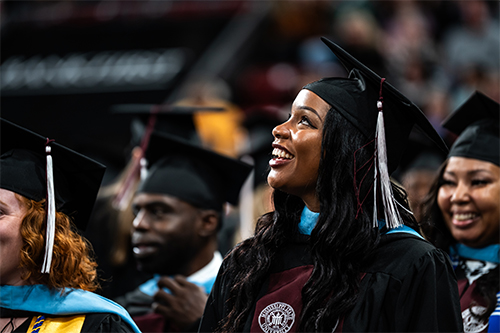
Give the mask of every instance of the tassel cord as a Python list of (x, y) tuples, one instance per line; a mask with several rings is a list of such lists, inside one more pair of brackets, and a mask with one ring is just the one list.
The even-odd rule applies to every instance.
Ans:
[[(377, 183), (377, 177), (379, 177), (380, 187), (380, 192), (386, 224), (389, 229), (397, 228), (403, 224), (398, 210), (396, 206), (391, 184), (388, 168), (387, 147), (384, 116), (383, 109), (383, 84), (386, 78), (382, 78), (380, 83), (379, 98), (377, 102), (378, 115), (376, 129), (376, 164), (374, 181), (376, 189)], [(374, 194), (374, 208), (373, 225), (378, 227), (377, 196), (377, 192), (375, 189)]]
[(384, 121), (384, 116), (382, 111), (379, 111), (376, 131), (377, 135), (377, 166), (380, 179), (380, 188), (385, 219), (386, 219), (387, 227), (390, 229), (396, 228), (402, 225), (400, 216), (395, 204), (395, 200), (393, 194), (388, 170), (388, 166), (386, 146), (386, 141)]
[(56, 209), (55, 204), (54, 185), (53, 166), (53, 162), (51, 154), (51, 148), (49, 144), (54, 140), (47, 139), (46, 146), (46, 181), (47, 185), (46, 202), (46, 243), (44, 257), (41, 273), (50, 273), (50, 270), (52, 261), (53, 249), (55, 234), (55, 225)]
[(137, 176), (141, 176), (141, 162), (143, 159), (146, 150), (149, 144), (150, 137), (154, 129), (156, 122), (156, 116), (159, 111), (159, 107), (155, 105), (151, 110), (151, 112), (145, 132), (141, 140), (140, 147), (141, 149), (140, 156), (135, 159), (129, 171), (125, 177), (125, 180), (119, 190), (118, 193), (113, 201), (113, 206), (118, 209), (122, 211), (126, 209), (132, 195), (132, 185)]

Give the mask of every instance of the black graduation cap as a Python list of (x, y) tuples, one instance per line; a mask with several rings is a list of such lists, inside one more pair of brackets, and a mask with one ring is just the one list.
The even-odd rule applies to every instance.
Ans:
[(400, 227), (403, 223), (398, 211), (397, 204), (393, 194), (390, 178), (390, 174), (397, 169), (402, 155), (406, 149), (409, 136), (414, 127), (431, 140), (446, 153), (447, 147), (442, 139), (419, 108), (385, 80), (333, 42), (323, 37), (322, 41), (332, 50), (349, 74), (347, 78), (324, 78), (303, 87), (315, 93), (357, 128), (367, 139), (367, 144), (373, 140), (376, 148), (375, 152), (374, 175), (378, 181), (374, 181), (374, 201), (373, 226), (378, 226), (377, 213), (377, 207), (382, 204), (387, 228), (392, 229)]
[[(47, 138), (26, 129), (4, 119), (0, 118), (0, 188), (14, 192), (32, 200), (39, 201), (46, 198), (47, 194), (46, 165), (46, 148)], [(55, 202), (57, 211), (63, 212), (72, 217), (75, 224), (81, 230), (85, 230), (105, 171), (105, 166), (89, 158), (61, 145), (56, 142), (50, 142), (53, 165)]]
[(377, 103), (382, 95), (386, 138), (387, 154), (389, 174), (397, 168), (400, 159), (407, 146), (408, 137), (414, 126), (430, 139), (442, 150), (447, 152), (448, 150), (443, 140), (435, 130), (421, 110), (394, 87), (386, 81), (381, 85), (382, 78), (366, 66), (357, 60), (336, 44), (322, 36), (322, 41), (331, 49), (349, 73), (348, 78), (325, 78), (307, 85), (303, 88), (313, 91), (340, 113), (370, 140), (375, 137), (378, 115)]
[(477, 91), (466, 100), (460, 107), (443, 121), (442, 126), (458, 136), (451, 148), (448, 157), (456, 156), (477, 159), (489, 162), (499, 166), (500, 162), (499, 128), (500, 104), (491, 99), (480, 92)]
[(155, 132), (151, 135), (151, 139), (145, 156), (150, 167), (146, 177), (139, 186), (137, 192), (155, 193), (171, 195), (190, 203), (198, 208), (222, 210), (223, 203), (228, 202), (235, 205), (238, 203), (240, 189), (253, 167), (243, 162), (208, 150), (177, 137), (163, 133)]
[[(129, 115), (133, 117), (131, 121), (131, 132), (130, 147), (140, 146), (143, 152), (147, 150), (151, 133), (155, 130), (171, 134), (185, 139), (198, 145), (202, 145), (201, 140), (197, 133), (193, 119), (193, 113), (200, 111), (210, 111), (215, 112), (224, 110), (220, 107), (198, 106), (179, 106), (163, 104), (118, 104), (111, 107), (111, 112), (123, 115)], [(134, 180), (139, 174), (140, 167), (138, 158), (130, 169), (113, 201), (113, 206), (121, 210), (126, 209), (130, 198), (133, 193), (131, 190)]]
[(156, 115), (156, 119), (154, 123), (154, 129), (163, 132), (178, 136), (195, 143), (201, 144), (201, 140), (197, 134), (192, 115), (196, 112), (218, 112), (224, 109), (220, 107), (198, 106), (181, 106), (161, 104), (119, 104), (111, 106), (111, 113), (134, 116), (131, 123), (131, 144), (138, 147), (141, 143), (147, 126), (150, 121), (152, 115)]

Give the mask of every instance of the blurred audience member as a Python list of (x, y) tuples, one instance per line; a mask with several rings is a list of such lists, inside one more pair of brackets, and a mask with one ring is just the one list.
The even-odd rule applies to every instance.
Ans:
[(132, 246), (138, 269), (155, 276), (136, 289), (116, 299), (118, 303), (125, 307), (143, 332), (164, 332), (195, 331), (223, 258), (218, 250), (217, 234), (222, 224), (223, 208), (226, 201), (236, 205), (240, 189), (251, 169), (249, 165), (205, 149), (181, 139), (159, 133), (153, 134), (145, 156), (150, 166), (146, 177), (140, 184), (133, 198), (132, 206), (135, 216), (132, 235)]
[(335, 15), (334, 35), (337, 36), (338, 43), (348, 52), (360, 61), (378, 73), (387, 74), (384, 58), (380, 52), (382, 41), (382, 32), (379, 25), (372, 13), (367, 10), (359, 8), (353, 8), (347, 6), (341, 6)]
[(244, 115), (240, 107), (231, 102), (231, 92), (229, 86), (221, 79), (205, 79), (201, 78), (190, 85), (187, 89), (187, 94), (174, 104), (181, 106), (187, 105), (194, 106), (201, 106), (220, 107), (224, 110), (220, 112), (201, 112), (194, 114), (194, 120), (197, 131), (202, 141), (204, 146), (222, 154), (233, 157), (237, 156), (237, 152), (244, 139), (244, 132), (241, 125)]
[(413, 1), (400, 1), (395, 3), (395, 11), (393, 17), (388, 21), (385, 31), (382, 50), (388, 66), (389, 71), (392, 75), (394, 80), (401, 86), (401, 91), (418, 105), (422, 106), (426, 95), (430, 92), (429, 83), (438, 60), (437, 50), (432, 39), (430, 22), (428, 17), (424, 15), (419, 6)]
[(101, 189), (87, 230), (85, 235), (93, 245), (99, 267), (100, 276), (103, 280), (101, 294), (106, 297), (113, 298), (132, 290), (142, 283), (149, 279), (151, 275), (137, 270), (135, 261), (132, 254), (131, 237), (131, 229), (134, 216), (131, 207), (131, 202), (140, 180), (140, 172), (145, 170), (144, 152), (147, 148), (150, 136), (153, 130), (164, 132), (181, 137), (195, 144), (201, 145), (201, 140), (197, 134), (193, 118), (193, 112), (206, 112), (208, 108), (213, 112), (220, 111), (220, 108), (195, 107), (191, 106), (172, 106), (161, 104), (119, 104), (112, 107), (112, 112), (121, 117), (130, 117), (130, 141), (128, 149), (131, 153), (127, 165), (113, 183)]
[(446, 67), (450, 76), (455, 78), (456, 81), (463, 81), (467, 79), (461, 75), (470, 75), (470, 71), (476, 68), (481, 68), (485, 72), (494, 71), (498, 72), (500, 68), (500, 43), (499, 24), (497, 20), (493, 19), (488, 6), (488, 2), (483, 0), (461, 0), (457, 2), (459, 6), (461, 17), (461, 24), (450, 29), (445, 35), (443, 41), (444, 54), (443, 55), (442, 65)]
[(443, 120), (449, 115), (450, 111), (450, 97), (447, 91), (439, 88), (435, 86), (432, 86), (422, 103), (422, 109), (425, 115), (426, 115), (430, 122), (447, 144), (451, 143), (457, 137), (452, 134), (450, 139), (450, 132), (440, 126)]

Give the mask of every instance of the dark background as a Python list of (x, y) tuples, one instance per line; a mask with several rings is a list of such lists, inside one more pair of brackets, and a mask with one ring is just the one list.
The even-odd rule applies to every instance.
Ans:
[[(231, 101), (245, 110), (255, 105), (270, 104), (286, 109), (302, 85), (326, 75), (341, 73), (333, 56), (314, 43), (323, 35), (335, 40), (362, 61), (400, 85), (403, 93), (415, 97), (418, 104), (436, 124), (475, 89), (488, 89), (487, 94), (495, 100), (499, 99), (498, 58), (490, 68), (474, 62), (476, 78), (461, 74), (467, 72), (467, 67), (450, 68), (445, 49), (453, 30), (467, 28), (467, 19), (461, 11), (461, 1), (212, 1), (1, 1), (1, 116), (41, 134), (51, 136), (60, 143), (99, 160), (108, 166), (107, 183), (126, 162), (129, 136), (129, 118), (110, 114), (110, 105), (121, 103), (170, 103), (181, 97), (184, 85), (202, 75), (223, 79), (231, 89)], [(162, 52), (162, 50), (178, 50), (181, 65), (172, 67), (178, 74), (147, 82), (122, 79), (132, 67), (120, 66), (115, 57), (112, 73), (116, 76), (114, 83), (70, 84), (51, 85), (51, 69), (60, 69), (65, 60), (65, 75), (84, 76), (94, 73), (80, 62), (69, 63), (68, 59), (76, 54), (87, 62), (97, 56), (116, 55), (125, 52)], [(394, 49), (398, 47), (398, 32), (404, 33), (404, 17), (410, 13), (422, 18), (426, 25), (426, 41), (420, 49), (435, 55), (428, 57), (424, 51), (415, 58), (396, 51), (402, 57), (394, 59)], [(357, 42), (356, 25), (350, 25), (346, 31), (338, 27), (350, 10), (366, 13), (366, 20), (379, 32), (367, 46)], [(498, 1), (469, 1), (484, 4), (492, 27), (498, 34)], [(442, 90), (446, 105), (438, 108), (427, 99), (430, 90)], [(416, 79), (411, 74), (416, 62), (422, 78)], [(17, 85), (7, 84), (9, 78), (19, 78)], [(19, 64), (12, 67), (13, 58)]]

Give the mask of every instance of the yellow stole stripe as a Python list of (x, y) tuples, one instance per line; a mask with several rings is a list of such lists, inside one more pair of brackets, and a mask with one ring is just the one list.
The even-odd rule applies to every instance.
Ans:
[[(39, 333), (47, 333), (51, 332), (66, 333), (80, 333), (85, 319), (85, 315), (79, 315), (75, 316), (46, 318), (40, 328)], [(33, 317), (28, 332), (32, 332), (37, 319), (37, 317)]]

